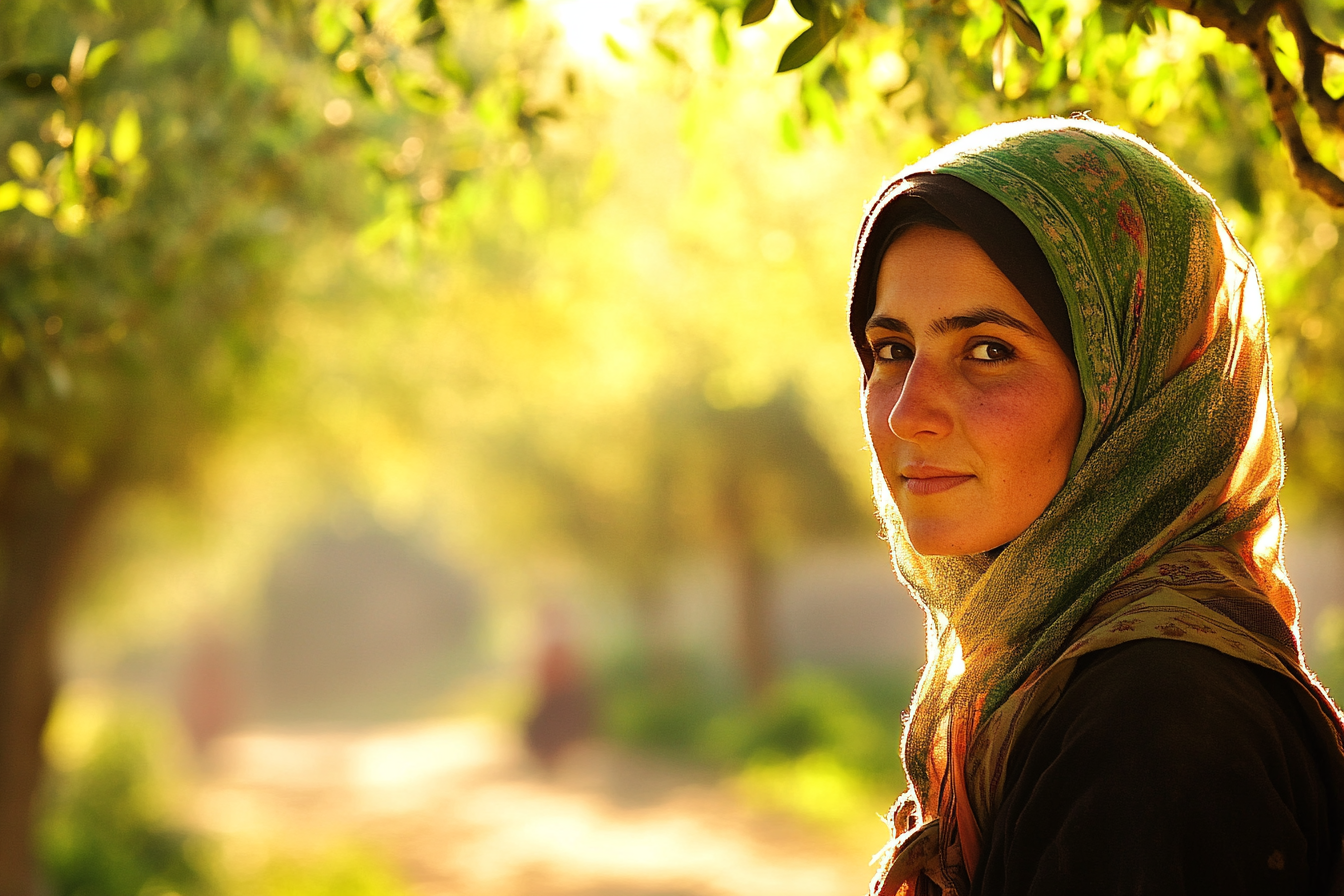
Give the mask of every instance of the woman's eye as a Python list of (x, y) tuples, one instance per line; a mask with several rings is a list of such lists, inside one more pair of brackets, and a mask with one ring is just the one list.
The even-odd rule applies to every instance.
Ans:
[(971, 356), (974, 360), (990, 362), (1008, 360), (1014, 355), (1011, 348), (1003, 344), (995, 342), (983, 342), (974, 346), (971, 351)]
[(910, 349), (905, 345), (898, 343), (886, 343), (876, 347), (875, 352), (877, 359), (885, 361), (908, 360), (911, 355)]

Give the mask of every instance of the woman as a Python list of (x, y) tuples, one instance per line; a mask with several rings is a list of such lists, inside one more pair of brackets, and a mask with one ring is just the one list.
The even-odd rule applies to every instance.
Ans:
[(1344, 726), (1300, 654), (1296, 601), (1281, 560), (1283, 459), (1272, 395), (1264, 308), (1256, 270), (1208, 195), (1161, 154), (1134, 136), (1089, 120), (1056, 119), (994, 126), (967, 136), (902, 172), (870, 204), (858, 240), (851, 283), (850, 329), (864, 368), (864, 399), (877, 499), (898, 574), (926, 610), (928, 655), (901, 743), (909, 788), (890, 812), (891, 837), (873, 886), (874, 894), (1344, 893)]

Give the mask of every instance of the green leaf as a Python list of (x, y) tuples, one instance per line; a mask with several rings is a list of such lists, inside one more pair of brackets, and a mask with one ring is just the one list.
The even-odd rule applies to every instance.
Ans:
[(604, 42), (607, 48), (614, 58), (622, 62), (630, 62), (632, 57), (628, 51), (609, 33), (604, 36)]
[(41, 155), (33, 145), (25, 141), (17, 141), (10, 146), (8, 154), (9, 167), (20, 178), (26, 181), (34, 181), (40, 177), (43, 165)]
[(8, 181), (0, 185), (0, 211), (6, 211), (17, 207), (22, 199), (23, 191), (22, 185), (16, 181)]
[(121, 47), (120, 41), (114, 40), (109, 40), (89, 50), (84, 65), (84, 78), (89, 79), (96, 78), (109, 60), (118, 53)]
[(106, 139), (102, 130), (95, 124), (87, 120), (80, 123), (76, 129), (72, 149), (72, 153), (75, 169), (78, 173), (82, 174), (87, 172), (93, 160), (100, 155), (106, 144)]
[(1039, 30), (1030, 17), (1020, 0), (1000, 0), (1007, 20), (1014, 32), (1022, 43), (1040, 53), (1044, 52), (1043, 40)]
[(1145, 1), (1134, 4), (1128, 11), (1124, 23), (1124, 30), (1127, 32), (1136, 26), (1146, 34), (1150, 35), (1154, 33), (1156, 26), (1152, 11)]
[(83, 205), (78, 203), (64, 205), (57, 209), (54, 215), (53, 222), (57, 230), (63, 233), (74, 235), (79, 235), (87, 229), (88, 218), (87, 211)]
[(712, 49), (715, 60), (721, 66), (727, 66), (731, 53), (731, 46), (721, 16), (712, 37)]
[(127, 106), (119, 115), (113, 129), (111, 140), (111, 151), (113, 159), (121, 164), (126, 164), (137, 156), (141, 147), (142, 133), (141, 125), (137, 110), (132, 106)]
[(356, 69), (351, 73), (356, 83), (365, 94), (370, 97), (374, 97), (375, 93), (374, 89), (365, 71), (364, 66)]
[(228, 41), (230, 55), (236, 69), (245, 72), (252, 69), (260, 57), (262, 49), (262, 36), (256, 24), (249, 18), (242, 17), (235, 20), (230, 26)]
[(421, 25), (419, 35), (416, 39), (416, 43), (425, 43), (433, 41), (445, 35), (447, 31), (444, 18), (437, 0), (418, 0), (417, 7), (417, 12)]
[(777, 72), (781, 73), (797, 69), (813, 59), (827, 44), (834, 33), (828, 34), (819, 24), (814, 24), (795, 38), (785, 49), (778, 65)]
[(843, 127), (840, 122), (835, 101), (829, 92), (818, 83), (808, 81), (801, 86), (800, 97), (807, 112), (809, 123), (814, 126), (823, 126), (830, 131), (832, 137), (838, 143), (843, 140)]
[(844, 76), (834, 64), (826, 65), (826, 67), (817, 83), (829, 94), (836, 105), (842, 104), (848, 100), (849, 96), (848, 86)]
[(791, 111), (785, 110), (780, 114), (779, 127), (780, 139), (786, 149), (792, 152), (799, 152), (803, 147), (801, 132), (797, 121)]
[(549, 214), (549, 199), (546, 185), (535, 167), (529, 167), (524, 169), (513, 179), (509, 205), (514, 218), (526, 232), (533, 233), (539, 232), (546, 224)]
[(773, 10), (776, 0), (749, 0), (743, 10), (741, 22), (742, 26), (752, 25), (766, 19)]
[(867, 18), (880, 24), (892, 26), (897, 24), (897, 0), (864, 0), (864, 13)]
[(1004, 86), (1008, 55), (1008, 16), (1005, 12), (1004, 20), (994, 41), (992, 52), (992, 75), (994, 91), (1002, 91)]
[(59, 161), (57, 180), (60, 198), (64, 201), (75, 201), (83, 198), (84, 190), (80, 177), (88, 169), (78, 170), (71, 154), (63, 153), (54, 158), (53, 162)]
[(350, 30), (339, 15), (328, 5), (319, 5), (312, 14), (312, 26), (314, 43), (322, 53), (333, 56), (345, 45), (350, 36)]
[(652, 40), (652, 45), (657, 52), (665, 59), (674, 65), (681, 64), (682, 58), (679, 52), (672, 45), (661, 39), (656, 39)]
[(21, 200), (22, 205), (30, 212), (41, 217), (50, 217), (55, 207), (53, 201), (44, 191), (36, 189), (28, 189), (23, 192)]
[(792, 0), (794, 8), (802, 15), (802, 7), (807, 7), (810, 14), (804, 17), (813, 22), (813, 26), (797, 36), (785, 49), (781, 57), (777, 72), (781, 73), (799, 68), (814, 58), (841, 29), (843, 22), (834, 5), (827, 0), (815, 4), (809, 0)]
[(791, 0), (791, 5), (800, 17), (810, 22), (815, 22), (818, 12), (818, 0)]

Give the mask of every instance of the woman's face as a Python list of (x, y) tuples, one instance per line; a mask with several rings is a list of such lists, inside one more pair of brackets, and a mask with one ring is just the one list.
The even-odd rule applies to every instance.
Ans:
[(928, 555), (967, 555), (996, 548), (1019, 536), (1043, 511), (1064, 484), (1081, 428), (1084, 409), (1077, 370), (1020, 293), (969, 235), (917, 224), (901, 234), (887, 250), (879, 272), (874, 314), (867, 324), (867, 337), (876, 359), (864, 395), (868, 433), (877, 461), (916, 551)]

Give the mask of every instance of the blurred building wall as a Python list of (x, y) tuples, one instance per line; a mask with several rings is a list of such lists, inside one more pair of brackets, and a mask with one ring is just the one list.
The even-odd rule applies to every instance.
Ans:
[[(775, 639), (780, 661), (786, 665), (808, 664), (905, 669), (922, 661), (924, 646), (923, 613), (895, 579), (884, 543), (874, 537), (871, 542), (812, 545), (780, 565), (773, 582)], [(672, 578), (667, 616), (674, 642), (679, 648), (726, 665), (731, 664), (737, 626), (727, 571), (709, 559), (683, 565)]]
[(258, 705), (265, 717), (298, 720), (353, 720), (395, 716), (424, 710), (424, 704), (441, 695), (453, 672), (462, 670), (472, 660), (477, 609), (474, 587), (465, 577), (416, 552), (408, 544), (387, 533), (375, 531), (351, 536), (323, 534), (305, 540), (279, 558), (266, 589), (255, 676)]
[[(827, 665), (905, 668), (922, 663), (924, 647), (923, 612), (893, 575), (884, 543), (875, 538), (869, 543), (812, 546), (781, 566), (774, 584), (776, 643), (784, 664), (810, 663)], [(731, 662), (735, 621), (727, 574), (710, 560), (684, 565), (673, 578), (668, 618), (680, 647), (726, 664)], [(1344, 529), (1303, 525), (1290, 528), (1285, 547), (1288, 568), (1300, 600), (1303, 638), (1310, 659), (1313, 650), (1325, 649), (1319, 642), (1322, 613), (1344, 611)]]

